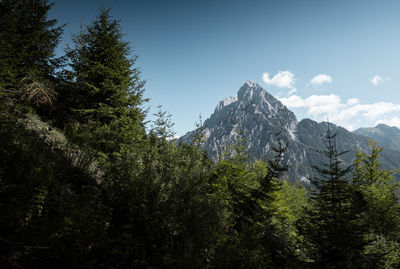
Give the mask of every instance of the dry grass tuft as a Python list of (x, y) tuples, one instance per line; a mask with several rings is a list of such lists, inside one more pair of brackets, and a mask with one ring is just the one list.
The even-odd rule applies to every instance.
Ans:
[(56, 93), (50, 85), (41, 83), (30, 78), (28, 77), (21, 80), (21, 87), (19, 92), (19, 96), (22, 101), (35, 105), (36, 107), (47, 106), (52, 106), (56, 98)]

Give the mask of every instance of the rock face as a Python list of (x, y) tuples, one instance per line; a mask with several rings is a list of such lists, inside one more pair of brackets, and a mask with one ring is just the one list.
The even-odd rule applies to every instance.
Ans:
[[(245, 139), (249, 154), (254, 159), (260, 159), (267, 160), (273, 157), (273, 149), (277, 144), (277, 132), (281, 136), (284, 142), (288, 143), (288, 149), (285, 159), (290, 168), (286, 176), (291, 180), (298, 180), (307, 181), (307, 177), (315, 175), (311, 165), (317, 165), (321, 163), (321, 155), (314, 150), (324, 150), (325, 141), (323, 137), (328, 127), (328, 123), (324, 122), (320, 123), (307, 119), (298, 122), (293, 112), (287, 109), (282, 103), (253, 81), (247, 81), (239, 90), (236, 96), (226, 98), (217, 105), (213, 114), (204, 123), (204, 135), (205, 141), (203, 146), (208, 152), (211, 158), (216, 159), (219, 153), (225, 148), (229, 149), (235, 137), (240, 131), (241, 137)], [(338, 151), (350, 151), (342, 156), (344, 162), (350, 165), (354, 157), (354, 153), (357, 148), (363, 151), (368, 151), (368, 137), (356, 133), (352, 133), (341, 127), (330, 124), (331, 131), (337, 134), (336, 140)], [(391, 169), (397, 168), (396, 164), (400, 164), (400, 151), (390, 149), (384, 151), (382, 155), (383, 167)], [(182, 142), (189, 143), (194, 139), (195, 131), (191, 131), (178, 139)]]
[(369, 137), (374, 141), (377, 141), (380, 145), (385, 147), (386, 148), (398, 151), (400, 151), (400, 130), (396, 127), (391, 127), (387, 125), (383, 124), (380, 124), (375, 127), (367, 128), (360, 128), (352, 132), (354, 133), (362, 135)]

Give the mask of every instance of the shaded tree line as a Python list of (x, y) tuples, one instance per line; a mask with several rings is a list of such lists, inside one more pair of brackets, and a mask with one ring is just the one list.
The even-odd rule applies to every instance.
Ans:
[(191, 144), (173, 144), (172, 123), (168, 115), (160, 109), (151, 127), (146, 129), (146, 111), (142, 108), (144, 101), (144, 83), (136, 63), (137, 58), (124, 38), (119, 22), (112, 17), (109, 9), (100, 9), (95, 21), (75, 35), (71, 46), (67, 48), (63, 57), (55, 58), (55, 51), (64, 28), (46, 16), (52, 4), (45, 0), (2, 0), (0, 4), (0, 185), (0, 265), (4, 268), (400, 268), (400, 205), (398, 199), (398, 184), (393, 177), (394, 171), (381, 170), (378, 153), (384, 149), (372, 142), (370, 153), (357, 152), (352, 166), (346, 168), (340, 158), (345, 153), (336, 151), (335, 135), (328, 129), (325, 137), (326, 149), (320, 152), (324, 164), (314, 167), (318, 175), (306, 185), (284, 181), (284, 173), (288, 168), (283, 159), (287, 146), (281, 139), (274, 149), (274, 158), (268, 161), (251, 161), (246, 151), (246, 143), (238, 133), (231, 149), (222, 153), (215, 164), (201, 148), (203, 139), (200, 125)]

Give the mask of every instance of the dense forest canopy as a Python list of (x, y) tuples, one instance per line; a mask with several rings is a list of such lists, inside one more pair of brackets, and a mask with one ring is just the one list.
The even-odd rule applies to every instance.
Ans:
[(64, 29), (53, 19), (48, 19), (47, 14), (52, 5), (46, 0), (1, 0), (0, 5), (0, 209), (0, 267), (5, 268), (400, 268), (400, 204), (398, 198), (399, 185), (392, 177), (394, 172), (381, 169), (378, 154), (384, 149), (371, 141), (369, 153), (356, 153), (353, 166), (345, 167), (336, 148), (335, 139), (328, 126), (324, 140), (326, 148), (319, 152), (323, 163), (314, 167), (317, 175), (307, 186), (282, 180), (289, 166), (282, 161), (288, 146), (278, 137), (271, 161), (253, 160), (248, 154), (245, 141), (238, 132), (232, 148), (221, 152), (217, 162), (212, 161), (202, 149), (204, 127), (199, 124), (192, 143), (173, 144), (172, 123), (168, 114), (160, 109), (155, 119), (147, 129), (143, 79), (136, 64), (136, 58), (111, 10), (103, 8), (98, 11), (96, 20), (74, 36), (72, 45), (66, 49), (64, 56), (57, 58), (54, 53)]

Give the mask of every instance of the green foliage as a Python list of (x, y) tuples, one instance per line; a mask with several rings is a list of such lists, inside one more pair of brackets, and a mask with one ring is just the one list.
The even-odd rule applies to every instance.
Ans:
[(366, 247), (365, 253), (370, 257), (370, 263), (376, 268), (392, 268), (400, 265), (399, 253), (400, 249), (399, 243), (400, 235), (400, 206), (398, 198), (399, 183), (394, 180), (393, 175), (395, 171), (387, 171), (382, 169), (379, 160), (379, 154), (384, 148), (378, 146), (376, 142), (370, 142), (371, 153), (369, 154), (358, 152), (354, 162), (354, 171), (353, 184), (360, 190), (365, 204), (364, 208), (364, 212), (362, 220), (368, 228), (368, 232), (364, 236), (369, 240), (370, 244)]
[(283, 186), (280, 178), (286, 169), (282, 164), (283, 156), (286, 151), (286, 147), (279, 138), (278, 148), (275, 148), (275, 158), (268, 162), (258, 161), (248, 163), (245, 142), (239, 134), (236, 138), (232, 147), (234, 154), (225, 154), (225, 159), (220, 159), (215, 170), (212, 183), (224, 206), (221, 215), (225, 217), (224, 222), (225, 230), (216, 248), (215, 266), (233, 268), (280, 268), (291, 265), (295, 260), (295, 245), (288, 240), (290, 236), (296, 234), (294, 223), (300, 211), (295, 211), (295, 207), (289, 199), (283, 197), (289, 190), (298, 193), (287, 184)]
[(366, 243), (364, 239), (364, 228), (359, 222), (361, 212), (356, 193), (352, 190), (346, 176), (352, 167), (342, 167), (342, 162), (339, 157), (346, 152), (337, 152), (336, 147), (335, 138), (336, 134), (331, 134), (329, 126), (325, 136), (327, 143), (325, 151), (319, 152), (326, 160), (321, 167), (315, 165), (314, 169), (318, 172), (319, 177), (311, 179), (311, 185), (309, 205), (299, 226), (304, 237), (306, 251), (312, 266), (328, 268), (352, 268), (361, 264), (363, 260), (362, 256), (364, 247)]
[(60, 99), (65, 101), (58, 105), (68, 110), (67, 114), (70, 119), (67, 135), (76, 143), (106, 156), (111, 157), (130, 144), (139, 142), (145, 136), (144, 125), (144, 119), (145, 113), (140, 107), (143, 101), (142, 95), (144, 83), (140, 78), (140, 73), (135, 66), (136, 56), (131, 58), (129, 44), (124, 40), (119, 23), (111, 17), (109, 9), (101, 9), (96, 20), (73, 38), (74, 46), (66, 51), (70, 64), (71, 70), (65, 70), (66, 81), (59, 87)]
[(1, 0), (0, 5), (0, 86), (7, 90), (11, 89), (15, 90), (19, 88), (20, 82), (23, 78), (28, 77), (36, 81), (42, 82), (50, 80), (54, 74), (55, 70), (60, 65), (60, 60), (55, 58), (55, 49), (59, 42), (63, 26), (56, 27), (57, 20), (53, 19), (49, 20), (46, 15), (51, 7), (47, 0)]
[(16, 267), (63, 267), (66, 263), (73, 267), (85, 265), (87, 261), (82, 258), (90, 252), (89, 246), (94, 246), (101, 241), (104, 235), (104, 226), (108, 219), (107, 210), (99, 199), (100, 191), (94, 179), (89, 176), (85, 170), (76, 167), (58, 150), (51, 148), (44, 140), (45, 134), (42, 130), (40, 134), (26, 128), (20, 119), (24, 116), (19, 110), (12, 106), (4, 106), (0, 112), (0, 134), (2, 138), (0, 142), (0, 208), (2, 215), (0, 222), (0, 246), (1, 252), (0, 263), (1, 267), (7, 268), (12, 265)]
[[(130, 150), (121, 153), (121, 158), (112, 164), (106, 178), (105, 185), (108, 203), (113, 210), (112, 219), (110, 226), (110, 236), (111, 240), (107, 246), (104, 263), (105, 267), (122, 267), (183, 268), (192, 267), (201, 268), (206, 266), (211, 255), (209, 248), (216, 236), (216, 229), (219, 225), (219, 218), (214, 196), (210, 194), (209, 179), (213, 164), (198, 148), (183, 144), (179, 146), (169, 143), (165, 139), (156, 136), (155, 132), (151, 132), (147, 141), (134, 150)], [(107, 249), (112, 249), (111, 254)]]
[(131, 52), (128, 42), (124, 41), (119, 23), (111, 17), (109, 9), (101, 9), (96, 20), (73, 38), (73, 47), (67, 50), (67, 55), (70, 62), (71, 72), (67, 72), (67, 77), (74, 82), (72, 89), (66, 89), (65, 94), (71, 102), (69, 105), (75, 113), (75, 117), (79, 122), (84, 123), (91, 121), (99, 122), (103, 124), (108, 124), (114, 120), (127, 114), (131, 117), (137, 120), (138, 125), (143, 119), (142, 112), (139, 107), (143, 101), (142, 96), (144, 83), (140, 78), (140, 71), (134, 66), (137, 58), (130, 56)]
[(272, 220), (273, 224), (277, 227), (278, 232), (289, 245), (292, 249), (291, 250), (297, 257), (300, 248), (301, 236), (298, 231), (296, 225), (297, 221), (302, 221), (303, 214), (308, 202), (306, 189), (300, 184), (283, 181), (280, 190), (276, 192), (273, 202), (272, 202), (275, 213)]
[(158, 112), (152, 115), (156, 117), (156, 118), (153, 123), (153, 127), (151, 131), (156, 136), (163, 141), (168, 140), (170, 140), (174, 138), (175, 132), (171, 129), (174, 125), (171, 120), (172, 115), (168, 114), (167, 113), (166, 111), (162, 111), (162, 105), (158, 106)]

